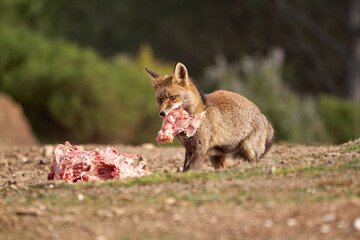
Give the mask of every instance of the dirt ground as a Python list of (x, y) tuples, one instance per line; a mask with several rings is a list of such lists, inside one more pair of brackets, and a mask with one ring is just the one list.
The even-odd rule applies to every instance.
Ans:
[[(113, 239), (360, 239), (360, 139), (338, 146), (309, 146), (289, 144), (276, 144), (259, 163), (249, 163), (229, 158), (227, 162), (228, 170), (216, 171), (206, 165), (200, 173), (176, 173), (182, 168), (184, 152), (183, 147), (156, 147), (150, 144), (138, 146), (114, 145), (119, 151), (139, 154), (143, 156), (152, 175), (136, 181), (115, 181), (87, 184), (67, 184), (46, 180), (52, 161), (52, 155), (55, 145), (19, 146), (0, 146), (0, 239), (94, 239), (98, 240)], [(84, 149), (92, 149), (105, 146), (85, 145)]]

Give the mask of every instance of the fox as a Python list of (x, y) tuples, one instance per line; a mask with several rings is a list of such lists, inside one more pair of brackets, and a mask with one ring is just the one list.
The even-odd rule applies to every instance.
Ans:
[(203, 93), (196, 83), (189, 77), (187, 68), (179, 61), (175, 67), (173, 73), (163, 76), (145, 67), (155, 91), (156, 105), (159, 110), (159, 114), (163, 119), (172, 109), (182, 108), (191, 115), (201, 113), (206, 111), (204, 120), (193, 136), (187, 137), (185, 133), (180, 133), (176, 136), (185, 148), (185, 158), (183, 167), (183, 171), (194, 170), (200, 170), (203, 165), (206, 161), (210, 161), (214, 169), (222, 169), (226, 168), (225, 159), (230, 153), (235, 158), (242, 158), (246, 161), (251, 162), (257, 162), (268, 152), (273, 143), (274, 137), (274, 130), (271, 124), (256, 105), (245, 97), (237, 93), (224, 90), (218, 90), (208, 94)]

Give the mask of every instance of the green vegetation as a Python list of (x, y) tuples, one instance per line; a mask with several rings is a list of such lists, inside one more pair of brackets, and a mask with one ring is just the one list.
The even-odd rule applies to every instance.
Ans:
[(331, 142), (338, 143), (342, 143), (360, 136), (360, 103), (350, 101), (328, 96), (312, 97), (302, 97), (293, 91), (284, 83), (283, 74), (283, 62), (284, 54), (281, 49), (274, 48), (267, 57), (254, 57), (246, 56), (233, 63), (227, 63), (224, 58), (219, 57), (215, 65), (209, 66), (206, 70), (203, 78), (208, 80), (208, 84), (209, 88), (221, 88), (230, 90), (234, 90), (244, 95), (254, 102), (269, 119), (275, 129), (277, 141), (288, 141), (302, 143)]
[[(91, 183), (70, 184), (60, 183), (49, 183), (32, 186), (27, 190), (1, 190), (3, 198), (2, 204), (9, 206), (21, 202), (26, 206), (31, 206), (38, 202), (48, 207), (54, 206), (63, 207), (76, 206), (82, 208), (96, 205), (98, 209), (106, 209), (110, 206), (126, 206), (140, 202), (145, 205), (155, 206), (161, 208), (165, 205), (171, 204), (182, 204), (201, 205), (216, 202), (239, 205), (255, 203), (267, 204), (272, 201), (279, 204), (329, 201), (340, 198), (348, 198), (359, 195), (358, 188), (352, 180), (346, 176), (350, 174), (356, 175), (360, 170), (360, 159), (347, 161), (336, 165), (309, 165), (301, 167), (288, 168), (286, 167), (276, 170), (269, 175), (257, 167), (240, 172), (235, 169), (205, 173), (194, 172), (180, 173), (157, 173), (139, 178), (131, 178), (118, 181), (111, 181)], [(267, 185), (249, 184), (258, 181), (270, 181), (289, 177), (289, 175), (298, 178), (314, 178), (313, 184), (309, 186), (300, 185), (295, 188), (285, 185), (278, 186), (275, 184)], [(176, 191), (177, 182), (182, 186), (191, 184), (198, 186), (188, 191)], [(139, 186), (152, 186), (151, 191), (144, 189), (139, 192)], [(153, 191), (157, 186), (161, 186), (161, 190), (155, 195)], [(339, 176), (333, 177), (319, 178), (318, 176)], [(329, 191), (330, 188), (337, 188), (337, 191)], [(223, 187), (220, 183), (228, 182)], [(220, 186), (214, 188), (213, 184)]]
[[(67, 140), (74, 142), (122, 142), (134, 144), (145, 142), (154, 142), (161, 120), (157, 117), (152, 87), (144, 70), (144, 65), (164, 75), (173, 71), (173, 63), (158, 62), (155, 58), (152, 48), (165, 59), (182, 60), (189, 68), (190, 75), (207, 91), (222, 88), (240, 92), (257, 104), (273, 124), (276, 132), (276, 141), (288, 141), (306, 143), (341, 143), (360, 136), (360, 104), (325, 95), (316, 97), (302, 96), (291, 89), (308, 88), (305, 92), (311, 92), (314, 80), (320, 85), (340, 76), (342, 70), (332, 53), (322, 47), (306, 47), (321, 52), (321, 59), (327, 59), (323, 66), (313, 68), (313, 63), (306, 58), (295, 61), (292, 53), (299, 49), (283, 46), (286, 52), (277, 48), (264, 57), (254, 57), (243, 55), (253, 48), (267, 49), (277, 41), (288, 43), (288, 36), (284, 36), (282, 31), (277, 32), (275, 42), (270, 42), (262, 26), (273, 27), (284, 20), (270, 17), (265, 9), (273, 4), (266, 1), (240, 2), (228, 12), (228, 4), (206, 3), (218, 11), (208, 11), (197, 4), (176, 1), (156, 6), (165, 14), (157, 14), (148, 10), (149, 4), (145, 1), (113, 1), (108, 4), (78, 0), (74, 1), (24, 0), (0, 0), (0, 47), (2, 51), (0, 58), (0, 91), (9, 94), (22, 105), (40, 142), (60, 142)], [(321, 5), (325, 9), (329, 5), (307, 3), (295, 0), (291, 3), (311, 15)], [(216, 17), (226, 12), (242, 23), (244, 18), (252, 26), (245, 29), (238, 29), (241, 24), (229, 24), (229, 19)], [(315, 14), (335, 30), (338, 23), (326, 14)], [(186, 6), (192, 9), (176, 17), (166, 9)], [(227, 39), (227, 31), (234, 33), (239, 41)], [(340, 85), (332, 81), (331, 92), (336, 93)], [(190, 28), (189, 21), (193, 21), (194, 13), (197, 17), (197, 25)], [(215, 54), (225, 54), (216, 60), (215, 65), (210, 66)], [(330, 72), (330, 77), (322, 76), (323, 68)], [(344, 10), (346, 4), (335, 3), (338, 8)], [(140, 25), (134, 16), (146, 19)], [(226, 33), (213, 32), (214, 26)], [(336, 31), (343, 37), (343, 26)], [(209, 24), (209, 19), (218, 21)], [(232, 63), (227, 63), (225, 59), (231, 59)], [(250, 28), (253, 34), (247, 34)], [(200, 74), (207, 65), (205, 72)]]
[(172, 66), (159, 64), (154, 60), (150, 48), (143, 47), (137, 59), (130, 61), (119, 57), (111, 61), (104, 59), (90, 49), (83, 49), (73, 44), (58, 39), (50, 40), (45, 38), (40, 34), (35, 34), (22, 27), (14, 27), (0, 26), (0, 47), (2, 51), (0, 58), (0, 90), (10, 94), (14, 99), (22, 104), (40, 140), (45, 141), (52, 141), (67, 140), (80, 142), (89, 141), (93, 142), (114, 141), (123, 141), (135, 143), (153, 140), (153, 136), (160, 122), (157, 118), (154, 101), (153, 90), (145, 71), (141, 71), (145, 62), (151, 66), (161, 66), (160, 70), (172, 71)]
[(345, 150), (344, 148), (342, 152), (344, 153), (345, 152), (357, 151), (360, 150), (360, 144), (353, 144), (355, 145), (350, 145), (352, 146), (346, 147)]
[[(65, 188), (66, 189), (74, 189), (78, 190), (95, 188), (100, 187), (127, 187), (138, 186), (155, 185), (161, 183), (173, 183), (177, 182), (182, 183), (187, 183), (195, 180), (204, 181), (213, 181), (235, 179), (246, 179), (258, 177), (265, 177), (269, 176), (264, 169), (257, 167), (252, 167), (251, 169), (240, 172), (236, 168), (228, 170), (209, 172), (208, 173), (191, 171), (183, 173), (154, 173), (150, 175), (138, 178), (129, 178), (122, 180), (113, 180), (101, 182), (72, 184), (64, 183), (56, 183), (53, 187), (57, 189)], [(287, 167), (277, 169), (271, 174), (276, 176), (298, 175), (317, 176), (323, 172), (360, 171), (360, 159), (356, 159), (348, 162), (343, 162), (334, 166), (335, 165), (308, 165), (300, 167), (289, 168)], [(40, 184), (30, 187), (37, 189), (45, 189), (49, 187), (49, 184)]]
[(329, 95), (320, 96), (317, 100), (317, 108), (323, 122), (328, 132), (328, 134), (333, 141), (333, 142), (342, 143), (360, 136), (360, 104), (352, 101), (338, 98)]

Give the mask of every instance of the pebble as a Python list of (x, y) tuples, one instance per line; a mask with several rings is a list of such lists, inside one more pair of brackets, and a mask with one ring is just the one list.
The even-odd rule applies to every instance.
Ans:
[(19, 209), (15, 210), (16, 215), (23, 216), (27, 215), (28, 216), (37, 216), (41, 215), (41, 211), (37, 209)]
[(44, 148), (43, 155), (45, 157), (51, 157), (53, 153), (54, 149), (54, 147), (50, 145), (46, 145)]
[(42, 204), (40, 203), (38, 206), (40, 210), (45, 210), (47, 208)]
[(115, 215), (120, 216), (124, 215), (126, 213), (126, 209), (124, 208), (114, 208), (113, 211)]
[(277, 167), (273, 166), (271, 167), (267, 167), (265, 170), (265, 174), (268, 175), (269, 175), (275, 172), (276, 168)]
[(165, 203), (169, 205), (175, 204), (176, 203), (176, 199), (172, 197), (169, 197), (165, 199)]
[(42, 159), (39, 161), (39, 165), (43, 165), (46, 164), (46, 161)]
[(322, 218), (324, 222), (328, 222), (333, 221), (336, 219), (336, 214), (332, 212), (333, 213), (328, 213), (324, 214)]
[(264, 224), (265, 226), (265, 227), (269, 228), (273, 227), (274, 223), (275, 222), (271, 219), (266, 219)]
[(346, 221), (341, 220), (337, 222), (337, 228), (347, 228), (348, 227), (346, 223), (344, 222)]
[(214, 216), (213, 215), (210, 219), (210, 223), (214, 224), (218, 223), (218, 219)]
[(50, 223), (47, 227), (49, 231), (54, 231), (54, 226), (51, 224)]
[(181, 220), (181, 216), (178, 214), (174, 214), (173, 217), (172, 217), (174, 221), (180, 221)]
[(354, 228), (359, 231), (360, 231), (360, 217), (359, 217), (355, 219), (353, 223)]
[(145, 143), (141, 145), (141, 147), (149, 150), (154, 148), (154, 144), (150, 143)]
[(330, 226), (331, 225), (325, 224), (321, 226), (320, 231), (320, 232), (324, 234), (329, 233), (331, 229)]
[(291, 227), (296, 225), (297, 224), (297, 220), (293, 218), (289, 218), (288, 220), (287, 218), (286, 225), (289, 227)]
[(198, 212), (202, 214), (205, 212), (205, 208), (201, 206), (198, 208)]
[(83, 201), (84, 199), (84, 195), (80, 193), (79, 193), (77, 197), (79, 201)]

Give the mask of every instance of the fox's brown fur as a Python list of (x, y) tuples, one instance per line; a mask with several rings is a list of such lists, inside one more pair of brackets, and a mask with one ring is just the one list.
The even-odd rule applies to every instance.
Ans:
[(227, 154), (232, 154), (236, 157), (242, 157), (248, 161), (257, 161), (268, 151), (272, 144), (274, 136), (274, 131), (270, 123), (256, 105), (240, 94), (223, 90), (219, 90), (209, 94), (203, 94), (189, 77), (186, 67), (179, 62), (176, 66), (173, 74), (162, 76), (146, 68), (155, 89), (155, 94), (157, 101), (157, 106), (160, 110), (160, 115), (165, 116), (173, 109), (181, 107), (190, 114), (199, 113), (206, 110), (206, 116), (194, 136), (188, 137), (182, 133), (177, 135), (180, 141), (186, 149), (186, 155), (183, 170), (195, 169), (199, 169), (206, 159), (210, 160), (215, 169), (221, 168), (225, 168), (225, 158)]

